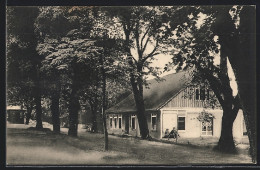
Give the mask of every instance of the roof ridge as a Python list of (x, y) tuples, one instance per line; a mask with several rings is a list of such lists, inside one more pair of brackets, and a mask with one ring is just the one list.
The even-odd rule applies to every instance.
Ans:
[[(162, 77), (159, 77), (163, 80), (159, 81), (155, 78), (148, 81), (147, 83), (150, 83), (148, 88), (144, 88), (143, 95), (145, 106), (145, 110), (156, 110), (166, 103), (182, 90), (185, 88), (185, 84), (188, 82), (184, 80), (188, 78), (188, 77), (184, 74), (189, 72), (181, 70), (177, 72), (166, 75)], [(129, 95), (118, 103), (108, 109), (107, 112), (116, 112), (120, 110), (131, 110), (136, 111), (136, 105), (133, 92), (132, 91)]]

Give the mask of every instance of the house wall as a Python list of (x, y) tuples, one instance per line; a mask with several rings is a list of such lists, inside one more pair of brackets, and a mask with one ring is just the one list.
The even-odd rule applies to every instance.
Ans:
[[(131, 124), (131, 120), (129, 119), (131, 119), (131, 115), (135, 115), (135, 124), (136, 128), (134, 129), (133, 129), (129, 126), (129, 135), (134, 136), (140, 136), (140, 131), (139, 126), (138, 119), (136, 114), (130, 114), (129, 118), (128, 122), (129, 120), (129, 125)], [(127, 119), (126, 120), (127, 122)]]
[[(165, 104), (161, 109), (156, 112), (151, 113), (147, 112), (146, 115), (149, 130), (151, 137), (159, 139), (163, 137), (165, 133), (166, 129), (172, 130), (173, 126), (177, 129), (180, 136), (186, 138), (194, 138), (198, 137), (205, 136), (202, 132), (202, 124), (197, 118), (200, 112), (202, 112), (207, 100), (197, 100), (192, 89), (187, 88), (180, 92)], [(221, 126), (223, 113), (222, 108), (218, 107), (215, 109), (205, 109), (214, 115), (213, 124), (213, 132), (207, 135), (208, 136), (220, 137), (221, 133)], [(242, 110), (240, 110), (234, 122), (233, 127), (233, 135), (234, 139), (239, 140), (243, 138), (243, 121), (244, 121), (243, 117)], [(116, 134), (124, 134), (126, 130), (125, 127), (127, 121), (131, 125), (131, 114), (118, 114), (122, 116), (122, 128), (120, 129), (114, 127), (114, 118), (113, 121), (113, 126), (109, 128), (109, 117), (107, 122), (108, 128), (108, 132)], [(137, 116), (136, 117), (136, 129), (129, 128), (129, 135), (136, 136), (140, 136), (140, 133)], [(178, 129), (178, 117), (185, 117), (185, 130)], [(152, 130), (152, 119), (151, 114), (156, 114), (156, 130)], [(187, 93), (193, 94), (194, 95), (187, 96)], [(212, 91), (208, 94), (212, 95)], [(116, 116), (115, 114), (111, 116)]]
[[(167, 127), (170, 131), (173, 127), (177, 127), (178, 119), (177, 121), (178, 116), (178, 112), (179, 110), (187, 112), (185, 114), (185, 130), (178, 130), (179, 135), (182, 137), (189, 138), (202, 137), (202, 123), (196, 118), (200, 115), (198, 114), (204, 109), (202, 108), (180, 108), (177, 107), (173, 108), (165, 108), (161, 109), (162, 114), (161, 119), (162, 117), (162, 128), (161, 132), (162, 136), (160, 137), (164, 137), (163, 136)], [(207, 111), (213, 114), (215, 118), (213, 120), (213, 134), (208, 136), (220, 137), (221, 133), (221, 127), (223, 112), (222, 110), (215, 110), (209, 109)], [(238, 114), (234, 122), (233, 127), (233, 135), (234, 139), (239, 141), (240, 140), (244, 137), (243, 134), (243, 115), (242, 110), (239, 110)]]
[[(178, 93), (178, 94), (168, 101), (161, 109), (162, 116), (161, 117), (162, 121), (161, 130), (161, 137), (164, 135), (166, 127), (171, 130), (173, 126), (177, 127), (178, 110), (185, 110), (185, 131), (178, 131), (181, 137), (199, 137), (202, 135), (201, 132), (202, 127), (201, 122), (198, 121), (197, 118), (199, 114), (203, 109), (206, 104), (207, 100), (197, 100), (196, 97), (195, 90), (191, 90), (190, 88), (186, 88)], [(221, 125), (223, 113), (222, 109), (218, 106), (215, 110), (211, 109), (207, 110), (214, 115), (215, 119), (213, 119), (213, 136), (220, 137), (221, 133)], [(239, 110), (238, 114), (234, 122), (233, 127), (233, 137), (237, 140), (243, 138), (243, 114), (242, 110)], [(213, 94), (212, 91), (209, 91), (210, 96)], [(187, 95), (192, 94), (194, 95)]]
[[(161, 111), (156, 113), (156, 130), (152, 130), (151, 115), (153, 113), (148, 113), (146, 114), (148, 125), (149, 130), (151, 137), (159, 139), (163, 137), (167, 127), (170, 131), (173, 127), (177, 128), (178, 120), (178, 115), (185, 116), (185, 130), (178, 130), (179, 135), (184, 138), (188, 138), (205, 137), (205, 135), (202, 135), (202, 127), (201, 123), (197, 118), (199, 114), (204, 108), (180, 108), (177, 107), (173, 108), (164, 108), (160, 110)], [(107, 124), (108, 134), (116, 134), (121, 135), (125, 134), (126, 128), (125, 130), (126, 121), (128, 121), (130, 126), (131, 121), (130, 120), (132, 114), (118, 114), (120, 115), (113, 114), (108, 115)], [(243, 114), (242, 110), (239, 110), (238, 114), (234, 122), (233, 127), (233, 136), (236, 141), (240, 141), (243, 138), (248, 136), (243, 136)], [(214, 115), (213, 124), (213, 134), (208, 136), (220, 137), (221, 133), (221, 124), (222, 120), (223, 112), (222, 110), (215, 110), (209, 109), (205, 111), (208, 111)], [(137, 116), (136, 117), (136, 129), (129, 128), (129, 135), (134, 136), (139, 136), (140, 138), (140, 133)], [(115, 128), (114, 119), (115, 116), (122, 116), (122, 125), (121, 129), (117, 128)], [(110, 117), (113, 117), (112, 122), (112, 129), (110, 126)]]
[[(122, 114), (122, 128), (120, 129), (119, 130), (118, 125), (116, 129), (114, 123), (114, 117), (115, 117), (121, 114), (109, 114), (107, 120), (107, 125), (108, 133), (111, 134), (116, 134), (121, 135), (125, 133), (126, 133), (126, 121), (128, 121), (129, 128), (129, 132), (128, 134), (132, 136), (139, 136), (140, 138), (140, 132), (138, 120), (137, 116), (135, 117), (136, 121), (136, 127), (137, 128), (133, 129), (130, 127), (131, 121), (131, 115), (135, 115), (133, 114)], [(160, 126), (161, 128), (160, 119), (160, 113), (161, 112), (153, 113), (154, 114), (156, 114), (156, 129), (154, 130), (152, 130), (152, 123), (151, 121), (152, 117), (152, 113), (147, 113), (146, 115), (148, 126), (149, 131), (151, 136), (154, 138), (160, 138), (160, 133), (161, 131)], [(113, 117), (112, 120), (112, 127), (110, 127), (110, 117)]]
[[(106, 115), (109, 117), (106, 120), (108, 134), (124, 134), (125, 128), (125, 120), (124, 122), (125, 115), (119, 114), (110, 114)], [(121, 115), (122, 117), (122, 121), (121, 128), (119, 128), (119, 119), (118, 119)], [(112, 118), (112, 128), (110, 125), (110, 118)], [(117, 127), (115, 127), (115, 119), (117, 119)]]
[[(186, 107), (199, 108), (205, 106), (205, 105), (207, 101), (207, 97), (206, 96), (206, 100), (196, 100), (196, 90), (193, 90), (187, 87), (188, 88), (186, 88), (178, 93), (175, 97), (174, 95), (173, 98), (169, 100), (165, 106), (162, 107), (166, 108), (181, 107)], [(213, 92), (211, 91), (209, 91), (209, 95), (212, 96), (213, 94)]]
[(15, 109), (10, 110), (12, 109), (8, 109), (7, 112), (7, 121), (10, 123), (20, 124), (24, 124), (24, 120), (25, 116), (24, 117), (25, 111), (26, 110), (19, 109), (15, 110)]
[[(158, 113), (150, 113), (146, 114), (148, 125), (148, 127), (151, 137), (156, 138), (160, 138), (161, 129), (161, 125), (160, 114), (161, 116), (160, 112), (156, 112)], [(152, 129), (152, 114), (156, 115), (156, 129)]]

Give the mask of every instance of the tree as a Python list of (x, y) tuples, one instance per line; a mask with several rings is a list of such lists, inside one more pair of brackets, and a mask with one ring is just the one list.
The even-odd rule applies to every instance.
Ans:
[[(144, 139), (149, 138), (149, 132), (146, 118), (145, 113), (145, 109), (143, 97), (143, 87), (146, 83), (145, 79), (147, 75), (152, 74), (158, 78), (159, 71), (157, 67), (151, 67), (150, 64), (155, 58), (154, 57), (159, 54), (167, 53), (167, 46), (165, 42), (167, 39), (167, 35), (164, 33), (166, 29), (167, 25), (164, 18), (163, 11), (158, 7), (123, 7), (109, 8), (106, 7), (101, 9), (106, 11), (106, 14), (111, 17), (111, 21), (113, 26), (113, 30), (109, 35), (122, 38), (122, 52), (124, 52), (127, 57), (126, 63), (128, 64), (129, 68), (129, 73), (130, 81), (132, 88), (136, 105), (138, 122), (139, 124), (141, 136)], [(151, 51), (148, 47), (152, 47)]]
[[(193, 78), (197, 81), (208, 82), (223, 110), (222, 124), (221, 135), (218, 144), (215, 149), (225, 152), (236, 152), (236, 149), (234, 143), (232, 131), (233, 127), (233, 123), (237, 115), (238, 111), (240, 107), (240, 101), (239, 96), (233, 95), (228, 74), (227, 57), (222, 51), (224, 47), (216, 40), (218, 35), (212, 31), (212, 22), (214, 22), (215, 14), (211, 12), (219, 8), (220, 7), (208, 7), (204, 8), (196, 7), (189, 15), (190, 20), (177, 27), (174, 31), (175, 40), (173, 40), (173, 44), (176, 50), (173, 53), (173, 64), (178, 65), (177, 70), (182, 69), (187, 69), (193, 67), (195, 75)], [(201, 25), (197, 25), (197, 21), (203, 12), (207, 14), (204, 18), (204, 23)], [(218, 54), (220, 59), (219, 63), (216, 62)]]
[[(88, 62), (92, 59), (87, 55), (93, 55), (89, 53), (95, 53), (95, 49), (91, 48), (94, 42), (89, 40), (89, 33), (92, 27), (91, 10), (93, 9), (86, 7), (42, 7), (41, 13), (37, 19), (38, 34), (41, 38), (41, 42), (38, 46), (38, 53), (45, 57), (43, 70), (46, 74), (47, 79), (52, 86), (47, 88), (52, 89), (51, 94), (53, 115), (55, 118), (58, 127), (59, 125), (59, 113), (58, 113), (61, 83), (64, 82), (63, 86), (67, 86), (67, 91), (65, 90), (67, 95), (69, 115), (69, 135), (73, 136), (77, 136), (78, 112), (80, 108), (79, 97), (79, 92), (85, 81), (88, 80), (91, 73), (91, 66)], [(61, 30), (60, 25), (65, 25)], [(65, 77), (65, 81), (61, 79)], [(89, 47), (90, 51), (87, 51)]]
[(231, 64), (234, 70), (238, 87), (238, 93), (240, 97), (246, 125), (247, 130), (250, 143), (250, 152), (253, 162), (256, 162), (256, 153), (257, 149), (256, 144), (256, 82), (256, 47), (255, 43), (256, 37), (256, 29), (255, 24), (256, 10), (255, 6), (235, 6), (231, 7), (227, 6), (228, 7), (223, 7), (216, 11), (216, 20), (213, 24), (213, 32), (219, 35), (219, 41), (222, 47), (221, 53), (229, 58)]
[[(61, 39), (62, 43), (58, 43), (57, 41), (53, 39), (49, 40), (46, 39), (44, 44), (40, 45), (43, 47), (47, 45), (46, 44), (50, 45), (51, 44), (54, 50), (50, 55), (46, 56), (45, 60), (49, 66), (54, 68), (65, 74), (67, 78), (67, 84), (66, 82), (68, 96), (69, 123), (69, 135), (73, 136), (77, 136), (78, 112), (80, 108), (79, 97), (79, 92), (82, 86), (84, 81), (89, 78), (89, 74), (91, 74), (91, 67), (89, 60), (97, 55), (98, 48), (94, 47), (94, 41), (87, 39), (78, 39), (71, 37), (65, 37)], [(55, 41), (54, 45), (50, 42)], [(39, 46), (39, 51), (41, 51), (40, 48)]]
[[(88, 82), (92, 84), (85, 84), (83, 89), (82, 87), (82, 93), (81, 98), (86, 104), (86, 102), (89, 103), (91, 111), (92, 117), (92, 123), (91, 132), (95, 133), (98, 131), (97, 126), (97, 116), (99, 109), (100, 111), (101, 105), (101, 97), (100, 80), (99, 73), (97, 73), (95, 77)], [(96, 80), (97, 79), (99, 80)]]
[[(13, 42), (9, 42), (7, 49), (7, 88), (8, 86), (7, 93), (7, 101), (8, 105), (20, 105), (26, 108), (26, 124), (28, 124), (31, 117), (32, 110), (34, 105), (33, 95), (32, 91), (34, 84), (29, 75), (31, 70), (27, 68), (32, 68), (30, 62), (26, 59), (21, 59), (21, 53), (24, 57), (25, 56), (27, 55), (22, 48), (19, 47), (19, 43), (15, 41)], [(27, 75), (27, 77), (26, 77), (22, 75)], [(28, 67), (23, 67), (26, 66)]]
[[(61, 10), (60, 7), (41, 7), (40, 12), (35, 22), (36, 30), (40, 44), (37, 49), (40, 55), (44, 57), (50, 55), (53, 51), (52, 46), (45, 44), (45, 47), (41, 47), (42, 43), (47, 37), (59, 40), (60, 41), (62, 37), (64, 37), (70, 28), (69, 22), (65, 15), (68, 10)], [(60, 122), (59, 115), (60, 117), (59, 108), (59, 104), (61, 89), (62, 84), (60, 78), (61, 77), (60, 73), (57, 69), (53, 67), (45, 60), (43, 60), (41, 69), (44, 79), (44, 91), (45, 97), (50, 98), (51, 102), (51, 106), (50, 107), (52, 114), (53, 131), (59, 134), (60, 130)], [(61, 29), (60, 25), (64, 25)]]
[[(29, 124), (30, 118), (31, 120), (31, 115), (34, 105), (34, 103), (32, 95), (30, 92), (31, 92), (32, 88), (30, 84), (32, 83), (30, 82), (19, 81), (19, 86), (17, 85), (10, 85), (10, 82), (8, 82), (7, 96), (7, 101), (8, 105), (19, 105), (26, 108), (26, 120), (25, 124)], [(10, 66), (8, 70), (9, 72), (11, 71)]]
[[(41, 98), (41, 76), (39, 70), (40, 66), (41, 58), (36, 51), (37, 42), (37, 38), (34, 33), (35, 30), (34, 25), (35, 20), (38, 15), (39, 11), (37, 7), (8, 7), (7, 12), (7, 22), (8, 44), (7, 48), (9, 52), (7, 53), (8, 71), (7, 75), (8, 89), (15, 89), (20, 91), (22, 93), (18, 93), (15, 95), (22, 95), (17, 97), (19, 101), (22, 98), (26, 100), (26, 104), (28, 107), (28, 115), (30, 115), (30, 111), (32, 107), (32, 100), (35, 104), (36, 114), (36, 122), (37, 120), (36, 129), (42, 129), (42, 122), (41, 115), (42, 117)], [(29, 95), (33, 96), (33, 100), (24, 93), (28, 92), (25, 90), (29, 90), (28, 96)], [(20, 77), (16, 76), (20, 72)], [(14, 65), (16, 68), (12, 70)], [(20, 84), (19, 81), (24, 82)]]

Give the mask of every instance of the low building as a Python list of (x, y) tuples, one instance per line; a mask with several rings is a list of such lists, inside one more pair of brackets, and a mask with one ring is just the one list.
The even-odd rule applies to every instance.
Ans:
[[(151, 137), (159, 139), (163, 137), (167, 128), (170, 132), (175, 127), (178, 131), (181, 137), (193, 138), (205, 136), (210, 136), (219, 137), (221, 132), (221, 125), (223, 112), (220, 106), (214, 109), (210, 108), (205, 108), (205, 104), (209, 98), (210, 93), (214, 93), (208, 89), (191, 89), (187, 86), (187, 82), (190, 82), (188, 72), (178, 72), (163, 77), (163, 81), (158, 82), (154, 79), (148, 81), (149, 85), (149, 88), (144, 88), (144, 94), (145, 112)], [(130, 94), (129, 96), (114, 106), (107, 110), (107, 123), (108, 133), (112, 134), (127, 134), (135, 136), (140, 136), (139, 127), (136, 112), (136, 108), (133, 94)], [(246, 131), (242, 111), (240, 109), (234, 122), (233, 129), (233, 135), (235, 139), (239, 140), (246, 135)], [(209, 112), (213, 117), (207, 122), (202, 122), (198, 120), (198, 117), (202, 111)], [(188, 93), (193, 90), (195, 93)], [(193, 94), (191, 95), (187, 97), (187, 94)]]
[(24, 121), (25, 117), (24, 114), (26, 110), (22, 109), (21, 106), (7, 106), (6, 110), (7, 114), (7, 120), (9, 123), (18, 124), (24, 124), (25, 120)]

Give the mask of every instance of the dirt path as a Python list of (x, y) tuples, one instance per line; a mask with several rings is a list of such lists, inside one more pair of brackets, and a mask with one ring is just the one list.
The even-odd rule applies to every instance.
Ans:
[(239, 149), (239, 155), (234, 155), (224, 154), (213, 152), (210, 147), (189, 145), (180, 145), (163, 143), (151, 141), (147, 141), (133, 138), (124, 138), (112, 136), (109, 136), (109, 152), (103, 152), (103, 134), (92, 134), (83, 131), (79, 133), (79, 137), (75, 138), (70, 137), (64, 134), (54, 134), (49, 131), (43, 132), (15, 127), (17, 128), (7, 128), (7, 161), (8, 165), (130, 165), (175, 165), (206, 164), (240, 164), (251, 163), (251, 159), (246, 153), (246, 149)]

